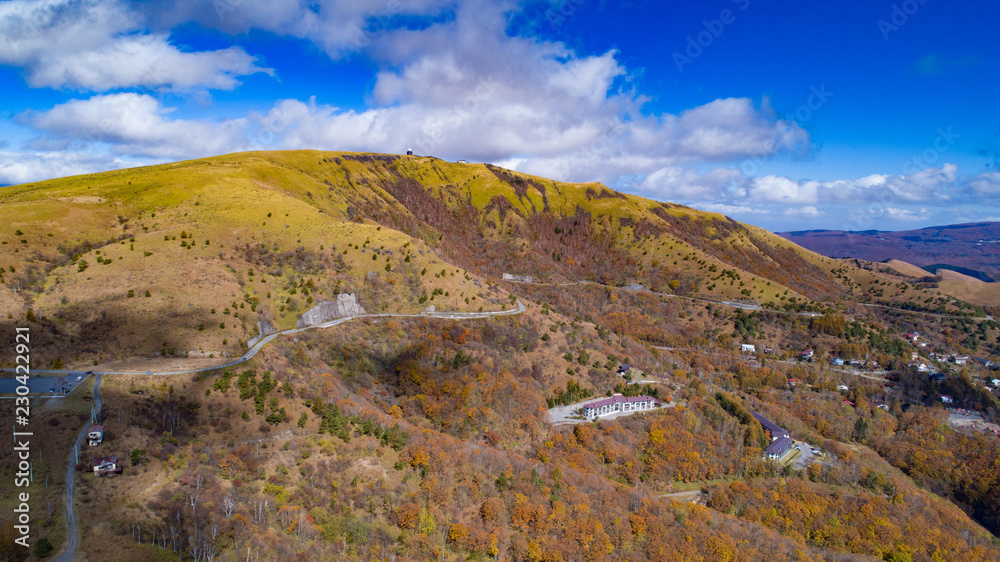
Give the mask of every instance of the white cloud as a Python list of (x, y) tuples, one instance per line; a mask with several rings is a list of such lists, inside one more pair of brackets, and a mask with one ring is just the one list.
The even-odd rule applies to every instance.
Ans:
[(743, 205), (733, 205), (714, 203), (706, 203), (698, 205), (698, 209), (706, 211), (720, 213), (728, 216), (733, 215), (746, 215), (751, 214), (764, 215), (768, 215), (772, 214), (771, 210)]
[(38, 129), (48, 132), (56, 137), (99, 144), (108, 143), (111, 151), (118, 154), (164, 158), (181, 158), (210, 155), (230, 152), (247, 143), (247, 119), (235, 119), (216, 122), (171, 119), (167, 116), (172, 110), (164, 107), (152, 96), (133, 93), (120, 93), (93, 97), (85, 100), (75, 100), (56, 106), (47, 112), (26, 114), (21, 118)]
[(749, 192), (749, 198), (758, 200), (772, 202), (805, 204), (817, 202), (817, 191), (818, 183), (810, 181), (798, 182), (785, 177), (770, 175), (753, 179)]
[(811, 205), (806, 206), (789, 208), (782, 213), (786, 216), (809, 218), (818, 218), (826, 215), (826, 213)]
[(91, 0), (14, 0), (0, 3), (0, 62), (25, 68), (29, 85), (34, 87), (71, 88), (99, 91), (140, 86), (185, 89), (199, 88), (232, 89), (238, 85), (237, 77), (268, 70), (255, 65), (255, 59), (238, 47), (206, 52), (185, 52), (171, 44), (167, 33), (148, 33), (143, 18), (123, 2)]
[(51, 152), (31, 153), (0, 151), (0, 185), (9, 185), (26, 183), (43, 179), (91, 173), (97, 170), (107, 170), (139, 165), (139, 163), (108, 156), (66, 152)]
[(970, 187), (974, 190), (976, 194), (983, 195), (995, 195), (1000, 193), (1000, 172), (994, 172), (983, 173), (970, 183)]

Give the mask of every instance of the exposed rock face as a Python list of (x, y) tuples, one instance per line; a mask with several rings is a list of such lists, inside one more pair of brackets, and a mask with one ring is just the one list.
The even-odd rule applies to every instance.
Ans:
[(297, 323), (297, 327), (304, 327), (319, 324), (347, 316), (353, 316), (367, 313), (357, 302), (354, 294), (348, 294), (340, 293), (335, 301), (324, 301), (303, 314)]
[(278, 331), (271, 320), (266, 315), (262, 313), (258, 315), (259, 319), (257, 323), (257, 335), (251, 338), (247, 343), (247, 347), (252, 347), (263, 338)]

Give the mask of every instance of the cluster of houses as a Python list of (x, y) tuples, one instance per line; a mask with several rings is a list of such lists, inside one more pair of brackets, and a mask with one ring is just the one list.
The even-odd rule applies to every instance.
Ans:
[(587, 404), (582, 407), (583, 415), (588, 419), (594, 419), (600, 416), (621, 412), (629, 413), (642, 411), (653, 410), (659, 406), (658, 401), (654, 398), (647, 396), (626, 397), (621, 394), (614, 394), (613, 396), (594, 402)]
[(770, 444), (763, 450), (766, 457), (772, 460), (780, 459), (794, 447), (794, 443), (788, 432), (770, 420), (755, 411), (750, 411), (754, 417), (769, 434)]
[[(118, 463), (117, 455), (109, 455), (111, 456), (96, 457), (90, 461), (90, 468), (96, 476), (106, 476), (122, 473), (122, 468)], [(102, 444), (105, 434), (103, 425), (95, 424), (90, 426), (87, 432), (88, 446), (98, 446)]]

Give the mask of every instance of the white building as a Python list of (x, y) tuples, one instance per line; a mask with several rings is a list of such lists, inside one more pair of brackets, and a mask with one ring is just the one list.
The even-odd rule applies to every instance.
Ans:
[(658, 405), (658, 401), (654, 398), (648, 396), (626, 397), (620, 394), (615, 394), (611, 397), (582, 406), (584, 416), (589, 419), (604, 415), (620, 412), (633, 412), (650, 410), (655, 409)]
[(741, 352), (745, 352), (754, 353), (756, 352), (754, 344), (749, 344), (743, 343), (745, 344), (741, 344)]

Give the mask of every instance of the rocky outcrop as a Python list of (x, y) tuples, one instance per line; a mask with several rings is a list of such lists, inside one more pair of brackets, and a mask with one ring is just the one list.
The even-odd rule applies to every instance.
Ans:
[(271, 320), (266, 315), (262, 313), (258, 315), (257, 330), (257, 335), (251, 338), (247, 343), (247, 347), (253, 347), (259, 341), (265, 337), (278, 331)]
[(354, 294), (348, 294), (340, 293), (335, 301), (324, 301), (303, 314), (297, 323), (297, 327), (304, 327), (319, 324), (347, 316), (354, 316), (367, 313), (357, 301)]

